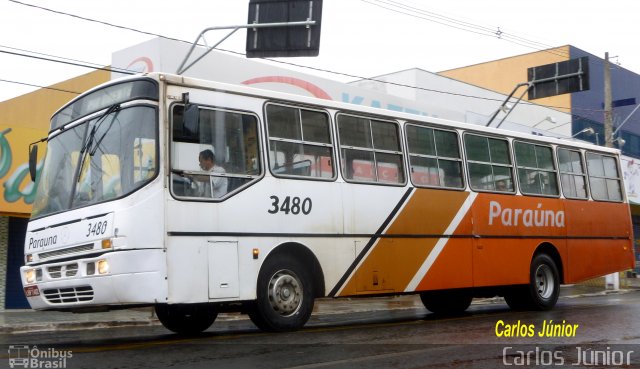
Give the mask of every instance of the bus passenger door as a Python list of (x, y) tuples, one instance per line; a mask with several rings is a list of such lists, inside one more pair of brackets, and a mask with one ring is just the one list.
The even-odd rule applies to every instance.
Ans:
[(238, 258), (238, 244), (234, 241), (210, 241), (208, 243), (208, 261), (209, 298), (214, 299), (239, 297), (239, 281)]

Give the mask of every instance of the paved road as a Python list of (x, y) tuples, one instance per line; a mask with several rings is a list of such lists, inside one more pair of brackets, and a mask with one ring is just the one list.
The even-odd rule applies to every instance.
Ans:
[[(68, 368), (347, 368), (488, 368), (512, 367), (522, 363), (526, 367), (560, 364), (576, 368), (583, 367), (640, 367), (640, 291), (626, 293), (561, 299), (555, 310), (548, 312), (511, 312), (504, 303), (474, 304), (467, 315), (456, 317), (438, 317), (421, 308), (409, 306), (399, 309), (315, 315), (304, 330), (292, 333), (272, 334), (260, 332), (246, 319), (225, 319), (200, 336), (182, 337), (170, 334), (160, 326), (63, 331), (5, 335), (1, 337), (6, 348), (0, 356), (0, 367), (6, 367), (22, 346), (22, 358), (31, 352), (41, 367), (56, 365)], [(558, 324), (563, 328), (561, 337), (540, 337), (538, 333), (544, 327)]]

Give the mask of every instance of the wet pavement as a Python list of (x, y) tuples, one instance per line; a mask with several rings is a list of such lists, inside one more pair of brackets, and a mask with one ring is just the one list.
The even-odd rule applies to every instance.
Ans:
[[(152, 308), (137, 308), (133, 309), (94, 313), (84, 313), (78, 314), (66, 312), (23, 310), (7, 310), (0, 313), (0, 334), (70, 330), (116, 327), (129, 327), (161, 325), (154, 313)], [(404, 296), (330, 299), (330, 298), (317, 299), (315, 304), (314, 315), (322, 315), (408, 309), (424, 309), (418, 295), (402, 295)], [(626, 288), (618, 290), (606, 290), (602, 287), (583, 285), (561, 286), (561, 298), (574, 298), (584, 296), (605, 294), (624, 293), (640, 288), (640, 280), (636, 280), (625, 284)], [(221, 313), (215, 321), (223, 321), (249, 319), (246, 315), (235, 313)], [(474, 299), (472, 304), (493, 304), (504, 303), (503, 298)]]

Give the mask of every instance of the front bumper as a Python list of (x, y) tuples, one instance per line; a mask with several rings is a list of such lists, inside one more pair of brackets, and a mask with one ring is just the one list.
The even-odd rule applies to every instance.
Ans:
[[(119, 305), (143, 305), (166, 301), (167, 297), (166, 265), (165, 252), (160, 249), (142, 249), (140, 250), (130, 250), (112, 251), (96, 257), (76, 259), (62, 262), (55, 262), (33, 266), (24, 266), (20, 268), (22, 281), (28, 301), (33, 309), (39, 310), (54, 309), (60, 310)], [(38, 280), (32, 283), (26, 282), (26, 271), (31, 269), (40, 270)], [(97, 266), (100, 261), (109, 267), (105, 274), (99, 274)]]

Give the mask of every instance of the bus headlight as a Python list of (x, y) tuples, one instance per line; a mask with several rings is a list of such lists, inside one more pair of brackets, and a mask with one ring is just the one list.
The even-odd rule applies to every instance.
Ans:
[(24, 272), (24, 277), (28, 284), (30, 284), (35, 283), (38, 279), (38, 274), (41, 274), (40, 275), (40, 281), (42, 278), (42, 270), (40, 270), (40, 273), (34, 269), (26, 269), (28, 270)]
[(109, 265), (107, 260), (99, 260), (97, 264), (98, 264), (98, 273), (101, 274), (107, 274), (109, 271)]

